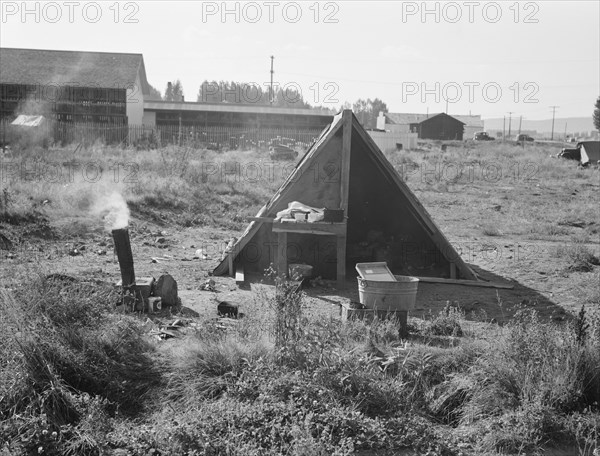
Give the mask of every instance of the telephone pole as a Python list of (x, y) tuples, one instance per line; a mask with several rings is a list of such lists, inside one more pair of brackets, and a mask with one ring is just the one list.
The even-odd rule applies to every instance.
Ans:
[(508, 134), (509, 139), (511, 135), (511, 116), (513, 112), (508, 112), (509, 116), (509, 119)]
[(273, 67), (274, 56), (270, 56), (271, 61), (270, 78), (270, 104), (272, 105), (274, 100), (273, 93), (273, 76), (274, 72)]
[(521, 114), (519, 124), (519, 136), (521, 133), (522, 120), (523, 116)]
[(553, 140), (554, 127), (555, 121), (555, 114), (556, 108), (559, 108), (559, 106), (551, 106), (549, 107), (553, 109), (552, 127), (551, 136), (551, 140)]

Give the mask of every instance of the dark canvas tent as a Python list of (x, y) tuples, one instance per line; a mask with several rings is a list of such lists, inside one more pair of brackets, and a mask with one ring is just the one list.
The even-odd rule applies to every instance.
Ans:
[[(349, 109), (338, 114), (300, 161), (288, 178), (248, 226), (245, 232), (214, 271), (216, 275), (231, 273), (242, 266), (246, 273), (261, 273), (272, 264), (277, 268), (279, 274), (286, 273), (288, 263), (304, 263), (313, 266), (313, 275), (343, 281), (346, 275), (355, 275), (354, 267), (357, 262), (385, 261), (395, 274), (475, 280), (476, 276), (460, 257), (432, 220), (430, 216), (363, 128)], [(274, 220), (277, 213), (287, 208), (293, 200), (315, 208), (343, 209), (345, 217), (342, 222), (284, 223)]]
[(584, 141), (577, 144), (580, 149), (580, 161), (582, 165), (594, 164), (600, 162), (600, 141)]

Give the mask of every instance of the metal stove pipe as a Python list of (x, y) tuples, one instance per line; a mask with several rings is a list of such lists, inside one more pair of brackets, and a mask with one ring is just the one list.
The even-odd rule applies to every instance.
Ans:
[(134, 264), (130, 241), (129, 233), (127, 228), (118, 229), (112, 230), (112, 234), (114, 242), (115, 250), (117, 255), (121, 273), (122, 280), (122, 284), (124, 291), (130, 290), (130, 291), (134, 292), (136, 283), (134, 268)]

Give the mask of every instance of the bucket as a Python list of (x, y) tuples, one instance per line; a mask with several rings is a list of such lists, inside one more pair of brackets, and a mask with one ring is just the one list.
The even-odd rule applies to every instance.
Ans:
[(298, 279), (308, 278), (312, 277), (313, 266), (304, 264), (289, 264), (289, 275), (292, 280), (300, 280)]
[(372, 309), (394, 311), (407, 311), (414, 308), (416, 299), (419, 279), (414, 277), (406, 276), (395, 276), (397, 282), (387, 281), (375, 281), (358, 278), (359, 294), (360, 303), (367, 308)]

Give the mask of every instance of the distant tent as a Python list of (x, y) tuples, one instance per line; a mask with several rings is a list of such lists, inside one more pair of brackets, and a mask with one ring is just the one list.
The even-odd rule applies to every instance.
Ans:
[(10, 124), (14, 126), (27, 127), (36, 127), (40, 126), (44, 124), (46, 120), (44, 116), (40, 115), (18, 115), (16, 119)]
[(589, 164), (594, 164), (600, 162), (600, 141), (583, 141), (578, 144), (578, 146), (580, 149), (580, 163), (585, 166)]
[[(287, 274), (287, 265), (292, 263), (313, 265), (313, 275), (344, 281), (347, 274), (355, 274), (355, 263), (385, 260), (394, 274), (477, 280), (476, 276), (437, 227), (427, 212), (349, 109), (335, 115), (332, 124), (325, 129), (272, 198), (260, 211), (214, 271), (214, 275), (232, 274), (241, 266), (247, 274), (262, 274), (270, 265), (274, 265), (280, 274)], [(275, 220), (276, 214), (295, 201), (314, 208), (343, 209), (344, 216), (341, 222), (333, 223), (322, 221), (313, 223)]]

